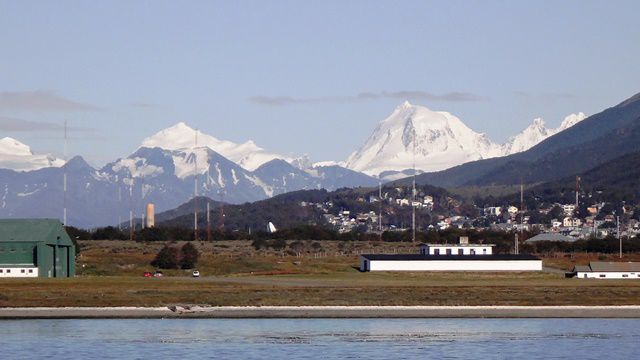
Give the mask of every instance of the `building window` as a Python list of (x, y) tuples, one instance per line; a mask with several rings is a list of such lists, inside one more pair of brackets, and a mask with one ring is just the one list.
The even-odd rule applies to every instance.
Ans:
[(6, 272), (7, 273), (11, 273), (11, 269), (7, 269)]
[(470, 253), (471, 255), (475, 255), (476, 253), (475, 249), (470, 249)]
[(33, 273), (33, 269), (29, 269), (28, 271), (29, 273)]
[(600, 274), (599, 277), (602, 278), (606, 278), (606, 274)]
[(439, 255), (440, 253), (440, 249), (434, 249), (434, 255)]
[(452, 255), (452, 249), (446, 249), (446, 255)]
[(3, 269), (0, 269), (0, 273), (3, 273)]
[(627, 274), (622, 274), (623, 279), (624, 278), (628, 278), (630, 276)]
[(483, 249), (483, 254), (486, 254), (487, 253), (487, 249)]
[(21, 269), (21, 273), (25, 273), (25, 269)]
[(458, 255), (463, 255), (464, 253), (463, 249), (458, 249)]

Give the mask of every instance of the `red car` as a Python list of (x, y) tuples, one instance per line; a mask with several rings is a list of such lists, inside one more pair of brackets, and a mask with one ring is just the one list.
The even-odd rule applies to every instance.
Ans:
[(150, 277), (152, 277), (153, 276), (151, 272), (145, 271), (143, 275), (145, 278)]

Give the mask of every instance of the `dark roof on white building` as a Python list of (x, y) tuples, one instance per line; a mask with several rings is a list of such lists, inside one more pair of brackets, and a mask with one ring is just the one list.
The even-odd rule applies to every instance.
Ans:
[(479, 261), (506, 260), (540, 260), (539, 258), (528, 254), (521, 254), (517, 255), (509, 254), (477, 255), (432, 255), (410, 254), (363, 254), (362, 257), (368, 260), (385, 261), (470, 261), (468, 260)]
[(573, 272), (640, 272), (640, 262), (590, 262), (589, 265), (578, 265), (574, 266)]
[(541, 233), (531, 238), (526, 240), (525, 243), (528, 243), (540, 241), (555, 241), (572, 242), (576, 240), (575, 238), (556, 233)]

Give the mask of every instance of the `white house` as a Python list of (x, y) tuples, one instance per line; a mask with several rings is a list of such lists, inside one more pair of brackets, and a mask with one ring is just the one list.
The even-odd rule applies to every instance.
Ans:
[(578, 278), (583, 279), (640, 279), (640, 262), (590, 262), (589, 265), (575, 265), (571, 274)]
[(461, 238), (461, 244), (421, 244), (419, 254), (365, 254), (360, 256), (360, 271), (367, 271), (542, 271), (542, 261), (538, 258), (531, 255), (511, 255), (493, 254), (492, 248), (496, 245), (488, 244), (468, 244), (468, 240)]
[(575, 205), (573, 204), (565, 204), (561, 206), (565, 215), (571, 215), (574, 213), (575, 209)]
[(423, 255), (492, 255), (493, 253), (492, 248), (496, 245), (490, 244), (469, 244), (467, 237), (460, 237), (460, 244), (420, 244), (420, 254)]

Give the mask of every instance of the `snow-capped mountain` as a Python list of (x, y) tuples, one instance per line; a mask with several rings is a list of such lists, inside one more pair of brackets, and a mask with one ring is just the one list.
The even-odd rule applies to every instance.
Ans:
[[(0, 217), (38, 217), (61, 218), (63, 206), (65, 202), (69, 213), (68, 224), (81, 227), (91, 227), (117, 224), (128, 219), (129, 211), (139, 217), (143, 212), (147, 203), (154, 203), (157, 212), (175, 208), (193, 197), (197, 190), (198, 195), (231, 203), (252, 202), (295, 190), (323, 188), (331, 190), (341, 187), (372, 186), (377, 184), (377, 180), (364, 174), (337, 166), (314, 167), (302, 170), (284, 160), (274, 158), (253, 171), (248, 170), (206, 146), (172, 149), (141, 147), (128, 157), (116, 160), (99, 169), (93, 168), (80, 157), (75, 157), (61, 167), (45, 167), (37, 170), (20, 172), (8, 169), (0, 169)], [(6, 147), (12, 156), (27, 155), (28, 146), (9, 143)], [(67, 197), (64, 201), (63, 184), (64, 173), (67, 174)]]
[(415, 161), (415, 169), (424, 172), (439, 171), (471, 161), (507, 155), (526, 150), (547, 138), (571, 126), (585, 118), (584, 113), (572, 114), (566, 117), (558, 129), (547, 129), (542, 118), (537, 119), (519, 134), (512, 137), (503, 145), (495, 144), (484, 134), (475, 132), (464, 124), (461, 120), (448, 112), (434, 111), (422, 106), (412, 105), (406, 102), (394, 110), (390, 116), (380, 122), (363, 146), (349, 156), (345, 163), (347, 168), (375, 176), (385, 172), (397, 172), (413, 168)]
[(434, 111), (422, 106), (416, 106), (406, 102), (394, 110), (392, 114), (380, 123), (362, 147), (350, 155), (346, 162), (346, 167), (358, 171), (373, 175), (389, 170), (401, 170), (413, 168), (415, 147), (415, 162), (416, 168), (425, 171), (436, 171), (467, 162), (500, 154), (500, 148), (495, 144), (484, 134), (477, 133), (470, 129), (459, 119), (448, 112)]
[(576, 114), (571, 114), (565, 117), (561, 124), (558, 128), (547, 128), (544, 119), (540, 118), (534, 119), (533, 123), (526, 128), (520, 133), (509, 138), (506, 143), (501, 146), (502, 150), (500, 155), (505, 156), (520, 152), (525, 151), (541, 142), (547, 138), (560, 132), (572, 126), (585, 119), (586, 115), (581, 112)]
[(256, 169), (261, 165), (274, 159), (282, 159), (291, 163), (295, 161), (295, 157), (268, 152), (258, 146), (252, 140), (239, 144), (225, 140), (220, 140), (210, 135), (205, 134), (198, 130), (193, 129), (182, 121), (175, 125), (160, 131), (153, 135), (143, 140), (141, 147), (153, 148), (157, 147), (168, 150), (177, 150), (190, 149), (196, 147), (207, 147), (236, 163), (247, 170), (252, 171)]
[(64, 161), (49, 154), (34, 154), (29, 146), (15, 139), (9, 137), (0, 138), (0, 168), (9, 169), (17, 171), (28, 171), (35, 170), (47, 167), (59, 167), (63, 165)]

